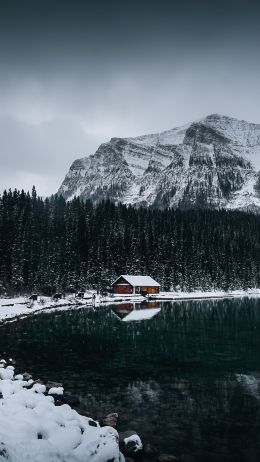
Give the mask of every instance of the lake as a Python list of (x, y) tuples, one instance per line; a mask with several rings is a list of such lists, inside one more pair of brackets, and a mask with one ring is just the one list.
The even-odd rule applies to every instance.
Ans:
[(42, 314), (0, 326), (0, 350), (17, 361), (20, 371), (32, 372), (34, 377), (62, 382), (66, 390), (78, 395), (91, 417), (99, 419), (110, 412), (118, 412), (120, 417), (119, 430), (135, 429), (141, 437), (148, 451), (170, 453), (180, 457), (180, 461), (213, 462), (259, 462), (260, 458), (260, 299), (245, 299), (165, 302), (152, 305), (161, 309), (152, 319), (123, 322), (126, 314), (132, 309), (132, 305), (110, 306), (94, 309), (86, 308), (58, 313)]

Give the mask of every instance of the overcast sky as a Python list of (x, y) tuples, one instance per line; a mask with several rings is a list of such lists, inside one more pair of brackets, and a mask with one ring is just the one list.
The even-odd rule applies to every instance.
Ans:
[(115, 136), (132, 136), (169, 129), (215, 112), (260, 123), (260, 2), (252, 0), (161, 0), (157, 1), (71, 0), (0, 0), (0, 190), (11, 187), (30, 189), (34, 183), (40, 195), (55, 193), (74, 159), (94, 153), (99, 144)]

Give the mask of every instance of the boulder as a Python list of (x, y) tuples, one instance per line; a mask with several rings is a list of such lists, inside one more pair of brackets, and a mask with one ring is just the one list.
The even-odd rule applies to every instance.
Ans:
[(0, 442), (0, 456), (1, 460), (7, 459), (5, 460), (8, 460), (9, 459), (7, 451), (5, 446), (3, 445), (5, 444)]
[(95, 427), (99, 426), (98, 425), (97, 422), (96, 422), (92, 419), (91, 418), (88, 422), (89, 425)]
[(64, 391), (63, 387), (52, 387), (54, 388), (50, 388), (48, 392), (48, 395), (51, 395), (55, 397), (55, 396), (58, 397), (62, 396)]
[[(44, 384), (44, 383), (41, 379), (37, 378), (39, 379), (34, 380), (33, 384), (34, 383)], [(47, 388), (47, 387), (46, 386), (46, 388)]]
[(47, 390), (53, 388), (58, 388), (63, 387), (63, 384), (58, 382), (50, 381), (48, 381), (46, 385), (46, 388)]
[(103, 418), (102, 423), (103, 426), (111, 426), (115, 428), (117, 426), (118, 420), (118, 414), (116, 413), (110, 413), (105, 417)]
[(119, 432), (119, 445), (120, 449), (124, 455), (128, 456), (132, 456), (142, 450), (143, 446), (140, 438), (135, 431), (127, 431), (123, 432)]
[(32, 379), (32, 375), (26, 372), (25, 372), (21, 375), (23, 375), (23, 379), (27, 381), (28, 380)]

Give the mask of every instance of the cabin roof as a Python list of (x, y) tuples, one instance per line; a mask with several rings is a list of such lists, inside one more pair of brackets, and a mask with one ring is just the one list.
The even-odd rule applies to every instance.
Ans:
[(154, 280), (154, 279), (149, 276), (142, 276), (124, 275), (120, 275), (113, 284), (114, 286), (116, 283), (121, 277), (125, 279), (130, 285), (134, 287), (143, 286), (156, 287), (160, 287), (160, 284)]

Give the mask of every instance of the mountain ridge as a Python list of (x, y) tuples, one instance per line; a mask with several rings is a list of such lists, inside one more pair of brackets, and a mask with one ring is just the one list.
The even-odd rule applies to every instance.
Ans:
[(121, 138), (112, 138), (108, 143), (102, 143), (94, 154), (74, 161), (58, 192), (67, 199), (77, 196), (97, 202), (106, 198), (127, 204), (162, 207), (201, 207), (251, 210), (260, 212), (260, 125), (217, 114), (212, 114), (204, 118), (183, 126), (157, 133), (135, 137)]

